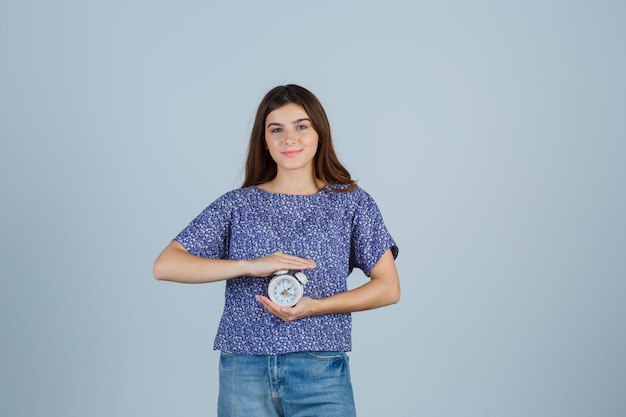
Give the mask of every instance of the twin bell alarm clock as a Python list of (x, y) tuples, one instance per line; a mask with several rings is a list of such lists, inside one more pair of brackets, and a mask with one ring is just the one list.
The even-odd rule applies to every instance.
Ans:
[(303, 297), (303, 286), (309, 281), (303, 272), (295, 272), (288, 270), (280, 270), (275, 273), (268, 286), (268, 290), (269, 298), (276, 304), (282, 307), (291, 307), (298, 303), (298, 301)]

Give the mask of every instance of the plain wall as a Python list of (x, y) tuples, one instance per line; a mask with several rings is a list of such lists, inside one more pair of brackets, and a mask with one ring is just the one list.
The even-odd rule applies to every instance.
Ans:
[[(241, 183), (248, 136), (259, 100), (274, 85), (297, 82), (313, 91), (327, 108), (339, 157), (380, 206), (387, 225), (400, 246), (399, 267), (404, 295), (399, 305), (354, 315), (354, 349), (350, 357), (359, 416), (454, 417), (626, 416), (626, 335), (624, 331), (626, 283), (626, 102), (626, 3), (615, 1), (405, 1), (363, 2), (235, 1), (0, 1), (0, 18), (0, 415), (5, 416), (202, 416), (215, 415), (218, 356), (211, 348), (223, 304), (223, 283), (191, 286), (154, 281), (151, 266), (161, 249), (210, 202)], [(355, 270), (350, 285), (360, 285), (365, 278)]]

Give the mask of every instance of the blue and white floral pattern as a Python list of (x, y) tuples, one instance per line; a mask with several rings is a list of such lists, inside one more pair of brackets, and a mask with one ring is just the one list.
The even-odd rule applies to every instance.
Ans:
[[(304, 290), (304, 295), (313, 298), (323, 298), (347, 290), (347, 278), (353, 268), (359, 268), (367, 275), (387, 249), (391, 248), (393, 255), (397, 256), (398, 248), (385, 226), (379, 209), (372, 197), (359, 187), (349, 192), (336, 192), (327, 187), (313, 195), (270, 194), (254, 186), (229, 191), (211, 204), (186, 227), (176, 238), (190, 253), (207, 258), (234, 259), (254, 259), (279, 251), (296, 256), (313, 259), (317, 265), (315, 269), (305, 271), (309, 281)], [(226, 285), (224, 310), (214, 344), (214, 349), (239, 354), (267, 355), (304, 351), (351, 351), (351, 314), (332, 314), (305, 318), (288, 324), (267, 312), (255, 298), (257, 294), (267, 295), (267, 287), (271, 278), (244, 277), (227, 280)]]

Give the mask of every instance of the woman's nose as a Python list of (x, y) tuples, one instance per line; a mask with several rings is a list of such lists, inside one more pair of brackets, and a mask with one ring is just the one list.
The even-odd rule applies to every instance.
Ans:
[(285, 140), (289, 143), (294, 142), (297, 140), (297, 134), (295, 131), (291, 130), (290, 129), (287, 133)]

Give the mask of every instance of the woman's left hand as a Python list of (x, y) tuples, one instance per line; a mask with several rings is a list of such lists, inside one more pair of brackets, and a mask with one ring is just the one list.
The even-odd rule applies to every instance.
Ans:
[(286, 322), (290, 322), (309, 316), (314, 315), (313, 311), (314, 300), (308, 297), (303, 297), (294, 307), (281, 307), (272, 302), (269, 298), (261, 295), (257, 295), (256, 298), (269, 312)]
[(256, 298), (269, 312), (283, 320), (289, 322), (310, 316), (329, 314), (337, 314), (368, 310), (392, 304), (397, 303), (400, 297), (400, 286), (398, 274), (391, 249), (388, 249), (382, 256), (370, 272), (370, 281), (356, 288), (329, 296), (324, 298), (312, 299), (308, 297), (304, 297), (294, 306), (290, 308), (281, 307), (275, 304), (267, 296), (257, 295)]

